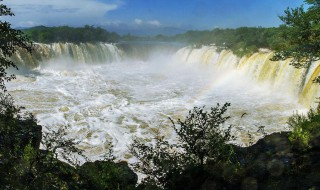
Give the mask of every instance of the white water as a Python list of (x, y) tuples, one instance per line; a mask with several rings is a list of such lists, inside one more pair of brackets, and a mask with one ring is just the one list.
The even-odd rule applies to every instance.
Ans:
[[(108, 140), (113, 143), (116, 157), (123, 160), (129, 160), (133, 159), (128, 154), (127, 147), (133, 138), (142, 138), (147, 142), (151, 140), (159, 129), (169, 140), (174, 138), (168, 117), (177, 118), (183, 118), (192, 107), (206, 105), (206, 108), (227, 102), (232, 103), (228, 113), (232, 117), (229, 123), (234, 125), (234, 131), (238, 137), (238, 142), (248, 143), (247, 131), (252, 132), (257, 139), (262, 135), (256, 132), (259, 126), (265, 126), (265, 132), (269, 133), (277, 131), (287, 130), (286, 125), (287, 117), (291, 115), (297, 110), (305, 109), (298, 104), (298, 98), (278, 89), (279, 90), (270, 90), (270, 86), (256, 83), (244, 71), (227, 68), (216, 70), (212, 67), (199, 64), (186, 64), (166, 55), (159, 55), (151, 58), (147, 61), (118, 61), (106, 64), (93, 65), (77, 64), (70, 60), (53, 60), (36, 68), (40, 75), (18, 76), (16, 80), (8, 84), (8, 88), (18, 104), (27, 108), (27, 110), (35, 114), (40, 124), (54, 129), (66, 125), (71, 138), (81, 141), (80, 146), (92, 160), (100, 159), (106, 149)], [(242, 118), (240, 117), (243, 113), (247, 114)]]

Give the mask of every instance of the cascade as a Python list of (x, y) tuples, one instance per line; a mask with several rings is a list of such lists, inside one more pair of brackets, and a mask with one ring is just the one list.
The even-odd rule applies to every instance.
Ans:
[(300, 104), (304, 105), (305, 107), (314, 106), (316, 102), (316, 98), (320, 95), (320, 91), (318, 85), (312, 82), (315, 77), (320, 75), (320, 61), (314, 62), (311, 64), (310, 68), (296, 69), (290, 65), (290, 59), (282, 61), (270, 61), (270, 59), (273, 55), (273, 52), (269, 51), (264, 51), (262, 50), (249, 56), (245, 56), (240, 58), (235, 55), (229, 50), (223, 50), (218, 52), (215, 46), (203, 46), (200, 48), (184, 47), (177, 51), (175, 55), (175, 59), (186, 64), (201, 64), (209, 66), (217, 70), (230, 69), (239, 71), (250, 77), (255, 81), (259, 83), (268, 84), (272, 90), (284, 90), (297, 98)]
[[(234, 132), (238, 136), (237, 143), (248, 144), (250, 140), (247, 134), (248, 130), (252, 133), (255, 140), (263, 135), (257, 131), (260, 126), (265, 126), (265, 133), (287, 130), (286, 126), (287, 119), (295, 111), (304, 111), (305, 107), (298, 104), (298, 100), (305, 105), (310, 106), (319, 94), (317, 85), (312, 84), (312, 79), (320, 73), (319, 63), (313, 63), (309, 69), (296, 69), (289, 65), (290, 60), (271, 62), (272, 52), (264, 51), (240, 58), (227, 49), (219, 52), (212, 46), (204, 46), (200, 48), (182, 47), (178, 44), (172, 48), (167, 48), (172, 44), (138, 44), (124, 43), (115, 45), (100, 43), (95, 44), (85, 43), (76, 44), (66, 43), (55, 43), (53, 44), (35, 44), (35, 50), (32, 55), (21, 50), (13, 57), (21, 64), (35, 69), (36, 73), (23, 73), (7, 85), (8, 90), (15, 99), (18, 105), (25, 107), (27, 111), (35, 115), (40, 125), (54, 130), (67, 125), (68, 137), (80, 142), (79, 147), (86, 151), (86, 155), (93, 160), (100, 159), (105, 153), (110, 141), (114, 145), (115, 155), (130, 162), (135, 158), (126, 153), (128, 145), (135, 137), (150, 143), (159, 130), (174, 143), (175, 137), (168, 117), (175, 119), (183, 118), (194, 106), (202, 106), (213, 107), (217, 103), (230, 102), (232, 106), (229, 113), (232, 117), (228, 122), (234, 126)], [(108, 64), (90, 64), (99, 62)], [(284, 89), (287, 93), (281, 93)]]
[(18, 50), (12, 58), (14, 62), (18, 64), (18, 66), (24, 66), (28, 68), (33, 68), (37, 67), (41, 63), (53, 59), (70, 59), (75, 62), (84, 64), (97, 63), (108, 63), (118, 61), (122, 58), (122, 52), (116, 46), (112, 44), (102, 43), (81, 43), (77, 44), (71, 43), (57, 43), (47, 44), (35, 43), (33, 49), (32, 55), (24, 50)]

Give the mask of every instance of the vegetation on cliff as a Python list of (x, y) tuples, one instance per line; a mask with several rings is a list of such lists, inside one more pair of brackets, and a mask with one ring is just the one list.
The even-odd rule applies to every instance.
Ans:
[(193, 171), (193, 170), (201, 173), (207, 163), (211, 162), (216, 163), (230, 163), (234, 155), (232, 147), (227, 143), (235, 138), (230, 132), (231, 126), (224, 129), (222, 127), (225, 122), (230, 116), (225, 116), (226, 108), (231, 104), (227, 103), (222, 106), (218, 105), (207, 111), (202, 108), (195, 107), (193, 110), (191, 110), (185, 120), (179, 120), (176, 122), (171, 119), (173, 129), (175, 130), (178, 138), (177, 142), (173, 144), (168, 142), (160, 133), (156, 136), (154, 144), (146, 144), (136, 139), (130, 146), (130, 152), (140, 161), (133, 165), (136, 170), (148, 176), (143, 181), (142, 186), (148, 187), (157, 185), (157, 187), (167, 189), (179, 189), (181, 184), (177, 184), (177, 180), (181, 180), (180, 178), (187, 172)]
[(108, 42), (131, 41), (166, 41), (170, 42), (174, 41), (194, 45), (197, 47), (204, 45), (214, 45), (221, 49), (231, 49), (236, 55), (241, 56), (255, 52), (260, 48), (277, 49), (282, 40), (279, 36), (280, 32), (280, 28), (243, 27), (235, 29), (216, 29), (204, 31), (191, 31), (173, 36), (167, 36), (159, 35), (151, 37), (139, 37), (128, 34), (128, 35), (121, 36), (113, 32), (109, 32), (101, 28), (97, 27), (87, 26), (79, 28), (75, 28), (67, 26), (53, 27), (38, 26), (29, 29), (25, 29), (24, 33), (28, 35), (33, 41), (42, 43), (65, 42), (79, 43), (84, 42)]
[(39, 26), (23, 30), (23, 32), (29, 36), (33, 41), (41, 43), (65, 42), (79, 43), (84, 42), (117, 42), (121, 37), (116, 33), (107, 31), (99, 27), (95, 27), (86, 25), (86, 26), (77, 28), (68, 26), (52, 27)]
[(240, 57), (252, 53), (257, 52), (259, 48), (275, 49), (276, 53), (273, 60), (283, 60), (289, 58), (293, 58), (291, 64), (297, 68), (306, 67), (312, 62), (319, 59), (319, 9), (320, 11), (318, 0), (305, 0), (306, 8), (302, 6), (297, 8), (285, 10), (285, 14), (279, 18), (284, 22), (278, 27), (267, 28), (257, 27), (242, 27), (234, 29), (228, 28), (224, 29), (218, 28), (203, 31), (191, 30), (185, 33), (172, 36), (157, 35), (152, 37), (148, 36), (141, 37), (135, 36), (129, 34), (121, 36), (113, 32), (108, 31), (99, 27), (87, 26), (77, 28), (66, 26), (52, 27), (39, 26), (23, 30), (33, 41), (42, 43), (65, 42), (71, 42), (75, 43), (86, 42), (108, 42), (131, 41), (173, 41), (186, 43), (198, 47), (204, 45), (214, 45), (221, 49), (231, 49), (234, 53)]
[[(11, 24), (5, 21), (0, 20), (0, 75), (0, 90), (6, 90), (5, 86), (5, 82), (11, 80), (15, 78), (15, 76), (13, 75), (8, 76), (6, 70), (7, 69), (11, 67), (13, 67), (17, 69), (17, 67), (14, 62), (13, 62), (8, 58), (10, 57), (16, 52), (17, 48), (18, 47), (26, 49), (29, 53), (31, 50), (31, 43), (29, 39), (24, 35), (24, 33), (19, 30), (16, 30), (11, 28)], [(12, 16), (14, 15), (11, 11), (6, 5), (0, 4), (0, 17), (3, 16)], [(1, 3), (2, 0), (0, 0)]]
[(148, 144), (135, 140), (129, 150), (138, 158), (140, 162), (134, 164), (134, 168), (147, 176), (137, 188), (140, 189), (182, 189), (186, 190), (205, 189), (315, 189), (320, 188), (320, 165), (318, 159), (320, 155), (320, 119), (320, 115), (319, 111), (310, 110), (306, 116), (302, 115), (294, 115), (289, 120), (289, 125), (293, 131), (289, 132), (275, 133), (270, 135), (266, 135), (263, 130), (257, 130), (265, 136), (254, 144), (248, 147), (242, 147), (228, 143), (233, 137), (230, 132), (230, 128), (222, 128), (223, 124), (229, 116), (224, 116), (227, 103), (222, 107), (218, 106), (207, 111), (203, 108), (194, 108), (184, 120), (172, 121), (172, 127), (176, 130), (178, 138), (177, 142), (173, 144), (165, 140), (165, 137), (159, 133), (155, 138), (155, 144)]
[[(312, 62), (316, 61), (320, 59), (320, 4), (319, 0), (305, 0), (306, 5), (307, 3), (307, 8), (301, 6), (297, 8), (289, 9), (285, 10), (285, 14), (279, 18), (283, 21), (283, 24), (280, 28), (280, 36), (282, 39), (282, 43), (276, 48), (276, 52), (272, 60), (283, 60), (291, 58), (291, 65), (297, 68), (309, 68)], [(313, 82), (320, 83), (320, 77), (317, 77)]]
[(311, 109), (306, 115), (304, 114), (295, 114), (289, 118), (288, 123), (289, 127), (293, 130), (290, 134), (289, 139), (293, 145), (296, 150), (301, 151), (307, 151), (311, 149), (312, 149), (315, 144), (320, 143), (318, 138), (320, 137), (320, 107), (318, 106), (316, 110)]
[[(84, 157), (81, 150), (76, 147), (77, 143), (72, 140), (65, 137), (66, 132), (63, 128), (53, 132), (49, 129), (49, 133), (42, 133), (42, 126), (38, 125), (36, 120), (32, 114), (23, 112), (22, 108), (14, 105), (14, 102), (11, 96), (5, 92), (6, 88), (4, 82), (13, 79), (13, 75), (7, 76), (6, 69), (10, 67), (17, 68), (14, 62), (9, 59), (15, 52), (17, 48), (23, 48), (30, 52), (32, 47), (28, 38), (19, 30), (12, 29), (9, 23), (0, 21), (0, 53), (0, 137), (0, 172), (1, 176), (0, 183), (0, 189), (77, 189), (133, 189), (137, 181), (137, 175), (128, 167), (127, 163), (116, 163), (112, 160), (108, 160), (103, 162), (86, 163), (80, 166), (76, 156), (80, 156)], [(11, 10), (4, 5), (0, 3), (0, 16), (13, 16)], [(46, 149), (44, 150), (39, 147), (41, 143)], [(60, 161), (57, 157), (64, 159), (64, 162)]]
[(173, 38), (176, 40), (186, 42), (192, 44), (196, 46), (207, 45), (214, 45), (221, 49), (231, 49), (234, 53), (240, 57), (250, 53), (257, 52), (259, 48), (263, 48), (274, 49), (281, 40), (278, 36), (279, 32), (279, 28), (273, 28), (251, 27), (241, 27), (236, 29), (221, 29), (217, 28), (210, 31), (189, 31), (183, 34), (178, 35)]

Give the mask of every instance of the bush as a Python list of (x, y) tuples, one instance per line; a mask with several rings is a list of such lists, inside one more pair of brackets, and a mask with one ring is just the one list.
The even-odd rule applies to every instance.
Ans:
[(204, 174), (206, 163), (210, 161), (210, 164), (226, 163), (230, 163), (233, 155), (232, 145), (226, 144), (235, 137), (231, 135), (231, 126), (224, 128), (223, 125), (229, 117), (224, 115), (227, 110), (227, 107), (231, 105), (227, 103), (222, 106), (218, 105), (205, 112), (204, 107), (196, 107), (192, 110), (189, 113), (185, 120), (179, 120), (176, 122), (170, 118), (173, 128), (177, 134), (178, 142), (175, 144), (171, 144), (165, 140), (163, 136), (158, 135), (155, 139), (155, 143), (145, 144), (136, 139), (130, 146), (130, 151), (140, 162), (135, 163), (133, 166), (136, 170), (148, 176), (143, 181), (142, 186), (147, 187), (152, 187), (157, 186), (158, 188), (171, 189), (175, 189), (174, 187), (185, 178), (180, 175), (189, 175), (191, 171), (196, 171), (200, 174)]
[[(47, 138), (51, 135), (46, 135), (46, 137), (42, 139), (42, 128), (39, 124), (38, 126), (35, 118), (30, 114), (21, 112), (21, 108), (14, 105), (14, 102), (11, 96), (0, 92), (0, 173), (2, 177), (0, 180), (0, 189), (51, 189), (57, 187), (61, 188), (72, 187), (79, 182), (75, 182), (73, 178), (77, 176), (75, 169), (71, 166), (58, 160), (56, 150), (61, 149), (69, 153), (82, 153), (75, 146), (75, 142), (66, 139), (62, 144), (63, 130), (53, 134), (52, 138)], [(45, 145), (52, 144), (48, 151), (39, 149), (41, 141)]]
[(103, 190), (108, 189), (113, 190), (117, 189), (126, 190), (134, 189), (138, 179), (137, 175), (129, 168), (127, 162), (122, 162), (116, 163), (112, 161), (97, 161), (93, 162), (87, 162), (83, 164), (83, 165), (79, 167), (79, 173), (81, 177), (86, 183), (85, 187), (88, 189), (92, 189)]
[(236, 138), (231, 135), (231, 125), (226, 129), (222, 127), (226, 120), (230, 118), (229, 116), (224, 116), (228, 106), (230, 106), (230, 103), (225, 103), (221, 108), (218, 103), (216, 107), (212, 107), (209, 112), (204, 111), (204, 107), (200, 108), (196, 107), (193, 110), (189, 111), (189, 114), (184, 121), (178, 119), (177, 124), (171, 119), (170, 119), (173, 125), (173, 127), (178, 136), (179, 142), (192, 162), (202, 165), (205, 164), (206, 160), (209, 159), (214, 162), (225, 161), (230, 159), (231, 147), (226, 143)]
[[(25, 114), (21, 113), (21, 108), (15, 106), (11, 96), (0, 93), (0, 176), (0, 189), (124, 189), (134, 189), (137, 181), (137, 175), (129, 168), (125, 162), (117, 163), (113, 162), (113, 158), (111, 148), (104, 158), (108, 161), (97, 161), (93, 163), (87, 162), (80, 167), (77, 156), (84, 157), (81, 150), (76, 147), (77, 143), (73, 140), (66, 138), (66, 132), (64, 127), (56, 131), (49, 130), (49, 132), (42, 135), (42, 127), (36, 123), (36, 119), (30, 114)], [(44, 146), (45, 150), (40, 149), (40, 142)], [(59, 161), (58, 157), (64, 159), (66, 162)]]
[(302, 151), (305, 151), (311, 148), (312, 148), (313, 144), (312, 143), (315, 138), (320, 136), (320, 107), (318, 106), (319, 107), (315, 110), (311, 109), (306, 115), (300, 114), (296, 114), (289, 118), (288, 123), (288, 124), (292, 130), (292, 132), (289, 137), (289, 139), (295, 149)]

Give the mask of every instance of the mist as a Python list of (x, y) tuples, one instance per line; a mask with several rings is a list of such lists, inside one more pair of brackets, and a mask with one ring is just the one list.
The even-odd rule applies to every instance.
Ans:
[[(176, 119), (182, 118), (195, 106), (204, 106), (208, 109), (218, 103), (231, 102), (231, 107), (228, 113), (231, 117), (228, 124), (234, 125), (234, 133), (239, 137), (234, 143), (247, 145), (248, 141), (247, 132), (251, 132), (256, 140), (263, 135), (257, 132), (258, 127), (265, 126), (266, 133), (287, 130), (286, 119), (296, 110), (306, 110), (298, 101), (298, 97), (288, 91), (275, 90), (270, 87), (270, 82), (260, 83), (247, 74), (247, 70), (236, 69), (239, 59), (225, 52), (209, 54), (203, 49), (196, 49), (192, 53), (176, 44), (141, 44), (137, 46), (131, 44), (109, 45), (105, 47), (101, 44), (97, 46), (85, 45), (79, 46), (67, 44), (56, 44), (52, 46), (55, 51), (49, 51), (47, 46), (39, 48), (50, 53), (46, 56), (51, 58), (41, 62), (33, 70), (37, 75), (26, 73), (18, 73), (17, 79), (8, 84), (8, 89), (20, 105), (35, 115), (41, 125), (56, 129), (63, 126), (67, 126), (69, 137), (81, 142), (80, 146), (92, 160), (101, 159), (108, 146), (108, 142), (112, 142), (116, 157), (130, 162), (134, 159), (127, 152), (127, 147), (131, 142), (133, 138), (139, 138), (146, 142), (150, 142), (159, 130), (168, 139), (174, 141), (175, 135), (168, 117)], [(111, 57), (99, 57), (94, 59), (86, 53), (94, 48)], [(215, 58), (211, 64), (206, 63), (211, 55)], [(245, 113), (246, 117), (240, 117)]]

